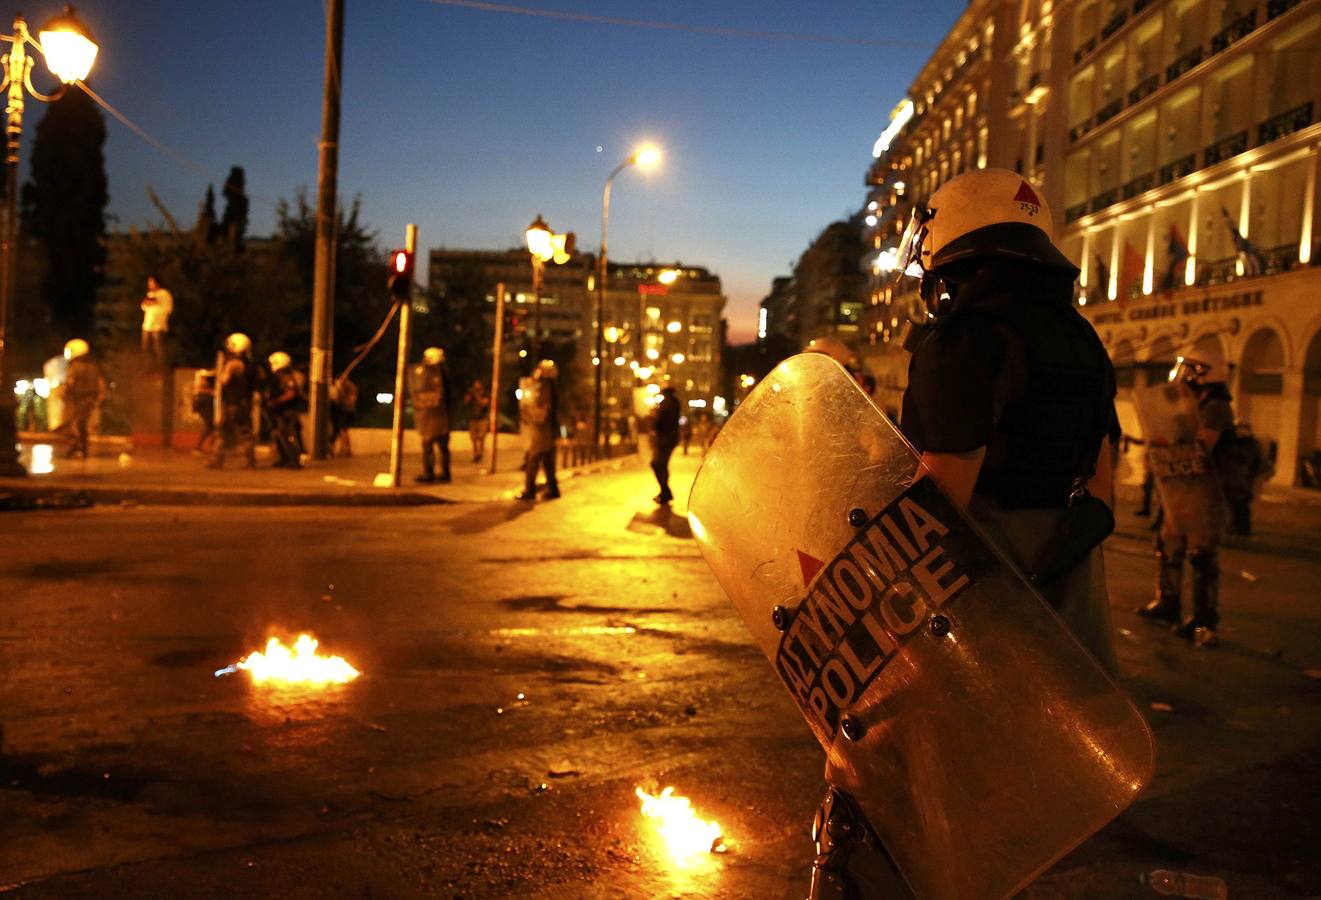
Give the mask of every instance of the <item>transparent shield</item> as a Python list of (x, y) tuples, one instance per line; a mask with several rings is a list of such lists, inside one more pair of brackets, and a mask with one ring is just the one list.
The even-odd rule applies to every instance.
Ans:
[(914, 209), (896, 252), (896, 267), (895, 282), (898, 283), (905, 275), (909, 275), (913, 264), (921, 265), (921, 253), (927, 230), (925, 224), (929, 217), (925, 210), (919, 207)]
[(1027, 583), (920, 472), (917, 454), (836, 362), (819, 354), (803, 354), (780, 364), (745, 400), (721, 431), (698, 473), (689, 502), (692, 531), (713, 571), (826, 751), (830, 781), (854, 797), (917, 895), (926, 899), (1009, 896), (1125, 808), (1149, 779), (1153, 765), (1152, 737), (1140, 715)]
[(1191, 389), (1179, 380), (1135, 391), (1134, 399), (1147, 447), (1146, 459), (1155, 479), (1169, 528), (1175, 533), (1186, 536), (1195, 541), (1215, 539), (1226, 525), (1226, 509), (1213, 465), (1205, 448), (1196, 438), (1199, 426), (1198, 403)]

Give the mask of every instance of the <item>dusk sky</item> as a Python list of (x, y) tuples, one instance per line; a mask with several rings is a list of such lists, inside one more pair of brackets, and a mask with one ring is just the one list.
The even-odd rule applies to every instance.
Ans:
[[(748, 340), (755, 330), (756, 303), (826, 224), (862, 204), (871, 146), (922, 63), (965, 6), (956, 0), (901, 4), (857, 0), (787, 3), (612, 0), (522, 0), (521, 7), (735, 30), (798, 34), (793, 40), (650, 29), (504, 13), (425, 0), (347, 0), (340, 186), (342, 202), (360, 195), (366, 220), (385, 249), (401, 242), (404, 223), (417, 222), (423, 251), (433, 247), (500, 248), (521, 244), (523, 229), (540, 212), (557, 231), (572, 230), (588, 250), (599, 242), (601, 189), (610, 170), (638, 143), (649, 139), (665, 148), (665, 162), (655, 173), (627, 172), (616, 181), (610, 217), (610, 257), (617, 260), (652, 259), (707, 266), (723, 278), (733, 339)], [(160, 220), (146, 196), (150, 185), (177, 216), (191, 223), (209, 180), (219, 189), (231, 164), (245, 167), (252, 204), (250, 234), (270, 232), (275, 200), (315, 186), (325, 25), (323, 1), (86, 0), (76, 6), (102, 47), (89, 84), (133, 121), (193, 164), (165, 155), (107, 116), (111, 228), (150, 227)], [(24, 7), (34, 31), (58, 7), (44, 3)], [(42, 107), (30, 105), (26, 151)], [(865, 44), (808, 40), (818, 35)], [(39, 71), (38, 87), (49, 88), (49, 76)]]

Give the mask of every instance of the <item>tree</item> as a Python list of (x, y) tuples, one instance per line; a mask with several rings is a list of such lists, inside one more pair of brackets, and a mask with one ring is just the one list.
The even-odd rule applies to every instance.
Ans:
[(92, 100), (82, 90), (71, 89), (51, 104), (37, 126), (30, 165), (31, 179), (23, 188), (23, 228), (43, 249), (47, 261), (41, 287), (51, 312), (51, 323), (60, 336), (91, 335), (97, 291), (104, 265), (105, 209), (108, 199), (103, 149), (106, 137), (104, 121)]
[(486, 301), (496, 286), (486, 265), (473, 261), (454, 261), (442, 266), (428, 285), (428, 314), (414, 319), (414, 343), (418, 349), (436, 345), (445, 349), (448, 369), (452, 382), (452, 396), (457, 403), (474, 380), (480, 379), (490, 388), (491, 357), (494, 305)]
[(216, 217), (215, 194), (212, 186), (208, 185), (204, 200), (200, 207), (198, 219), (194, 229), (195, 239), (209, 243), (217, 238), (219, 228)]
[(224, 239), (230, 242), (239, 253), (243, 252), (248, 220), (249, 203), (245, 190), (245, 170), (241, 167), (236, 166), (231, 168), (229, 175), (222, 189), (225, 201), (225, 208), (220, 224), (220, 233)]

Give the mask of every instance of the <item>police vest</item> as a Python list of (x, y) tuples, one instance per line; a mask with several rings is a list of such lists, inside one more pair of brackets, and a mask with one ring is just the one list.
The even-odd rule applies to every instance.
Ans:
[(1116, 383), (1108, 354), (1089, 323), (1068, 303), (1028, 297), (996, 297), (968, 312), (992, 321), (1016, 339), (1026, 361), (1025, 389), (1005, 405), (973, 491), (992, 497), (1005, 508), (1065, 507), (1075, 479), (1092, 474), (1101, 441), (1111, 426)]

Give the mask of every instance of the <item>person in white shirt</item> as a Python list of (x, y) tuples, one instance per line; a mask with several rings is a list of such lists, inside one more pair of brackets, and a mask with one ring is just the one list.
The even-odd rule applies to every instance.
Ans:
[(172, 294), (160, 284), (154, 276), (148, 276), (147, 281), (147, 293), (141, 304), (143, 315), (141, 338), (142, 352), (152, 358), (158, 366), (163, 366), (165, 358), (164, 342), (174, 304)]

